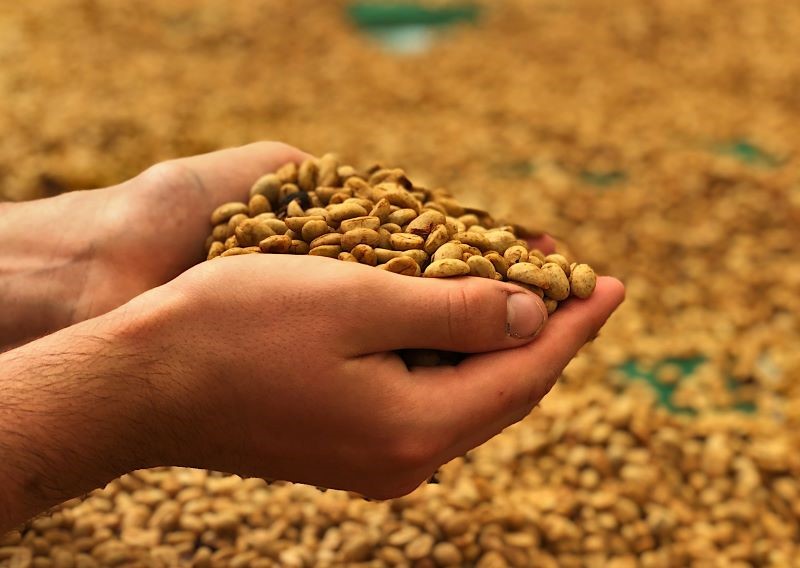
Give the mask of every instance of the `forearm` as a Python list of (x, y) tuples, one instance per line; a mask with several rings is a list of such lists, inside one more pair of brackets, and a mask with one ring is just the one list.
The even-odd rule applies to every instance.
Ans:
[(68, 220), (78, 204), (73, 196), (65, 195), (59, 197), (31, 202), (0, 204), (0, 264), (0, 352), (71, 324), (74, 320), (77, 299), (75, 291), (81, 289), (81, 282), (89, 278), (92, 253), (91, 245)]
[(131, 325), (128, 306), (104, 316), (73, 326), (0, 355), (0, 488), (0, 534), (38, 512), (104, 484), (124, 472), (158, 463), (161, 459), (155, 442), (160, 437), (152, 431), (159, 420), (158, 396), (154, 391), (152, 377), (159, 375), (158, 364), (138, 342), (138, 323)]

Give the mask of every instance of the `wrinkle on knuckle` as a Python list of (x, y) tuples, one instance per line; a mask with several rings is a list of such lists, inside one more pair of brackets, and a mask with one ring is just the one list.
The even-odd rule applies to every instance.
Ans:
[(455, 285), (449, 290), (447, 296), (447, 339), (453, 343), (457, 342), (463, 334), (463, 330), (468, 326), (470, 319), (470, 308), (472, 296), (467, 286), (461, 285)]

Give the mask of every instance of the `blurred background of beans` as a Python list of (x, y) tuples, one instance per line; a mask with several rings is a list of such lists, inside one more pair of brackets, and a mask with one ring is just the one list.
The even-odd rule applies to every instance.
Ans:
[(800, 3), (735, 0), (486, 0), (472, 4), (430, 1), (408, 6), (308, 0), (112, 2), (108, 0), (41, 0), (0, 4), (0, 199), (23, 200), (120, 182), (160, 160), (263, 139), (279, 139), (316, 153), (338, 151), (345, 162), (363, 165), (375, 160), (405, 168), (415, 182), (450, 188), (460, 200), (548, 231), (563, 240), (568, 254), (625, 280), (629, 299), (593, 344), (571, 363), (556, 389), (530, 417), (482, 447), (442, 468), (440, 482), (391, 503), (368, 503), (343, 493), (179, 469), (139, 471), (0, 538), (0, 566), (452, 566), (800, 566), (800, 193), (797, 151), (800, 146)]

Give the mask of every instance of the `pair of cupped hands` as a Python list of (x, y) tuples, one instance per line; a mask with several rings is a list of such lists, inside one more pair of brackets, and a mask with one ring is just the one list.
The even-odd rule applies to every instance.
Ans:
[[(263, 142), (158, 164), (121, 185), (0, 207), (5, 222), (18, 225), (16, 259), (24, 276), (46, 281), (46, 299), (39, 296), (42, 284), (19, 291), (17, 313), (28, 305), (27, 314), (0, 326), (0, 344), (19, 345), (6, 356), (39, 346), (51, 361), (58, 361), (56, 344), (78, 344), (82, 351), (97, 349), (96, 359), (113, 366), (113, 373), (92, 372), (91, 381), (108, 383), (103, 395), (95, 398), (109, 416), (127, 416), (122, 426), (109, 426), (103, 438), (108, 476), (155, 465), (186, 465), (351, 490), (373, 498), (390, 498), (410, 492), (446, 462), (483, 443), (530, 413), (581, 347), (594, 336), (623, 298), (623, 287), (615, 278), (599, 277), (595, 293), (587, 300), (571, 299), (549, 318), (539, 297), (513, 284), (469, 277), (450, 279), (409, 278), (358, 264), (308, 256), (246, 255), (200, 263), (212, 209), (224, 202), (245, 199), (253, 180), (289, 161), (300, 161), (308, 155), (283, 143)], [(401, 349), (435, 349), (470, 354), (457, 366), (408, 369), (396, 352)], [(543, 236), (531, 243), (546, 252), (552, 251), (553, 240)]]

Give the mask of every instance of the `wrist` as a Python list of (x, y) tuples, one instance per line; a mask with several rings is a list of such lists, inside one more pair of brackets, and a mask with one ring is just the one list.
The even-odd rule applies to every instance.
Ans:
[(0, 323), (0, 352), (11, 347), (71, 324), (73, 320), (77, 299), (72, 291), (75, 282), (86, 279), (91, 269), (91, 243), (82, 238), (75, 225), (66, 222), (67, 216), (80, 206), (73, 195), (63, 195), (51, 199), (22, 203), (5, 203), (0, 210), (0, 240), (5, 244), (0, 250), (0, 308), (3, 313)]

